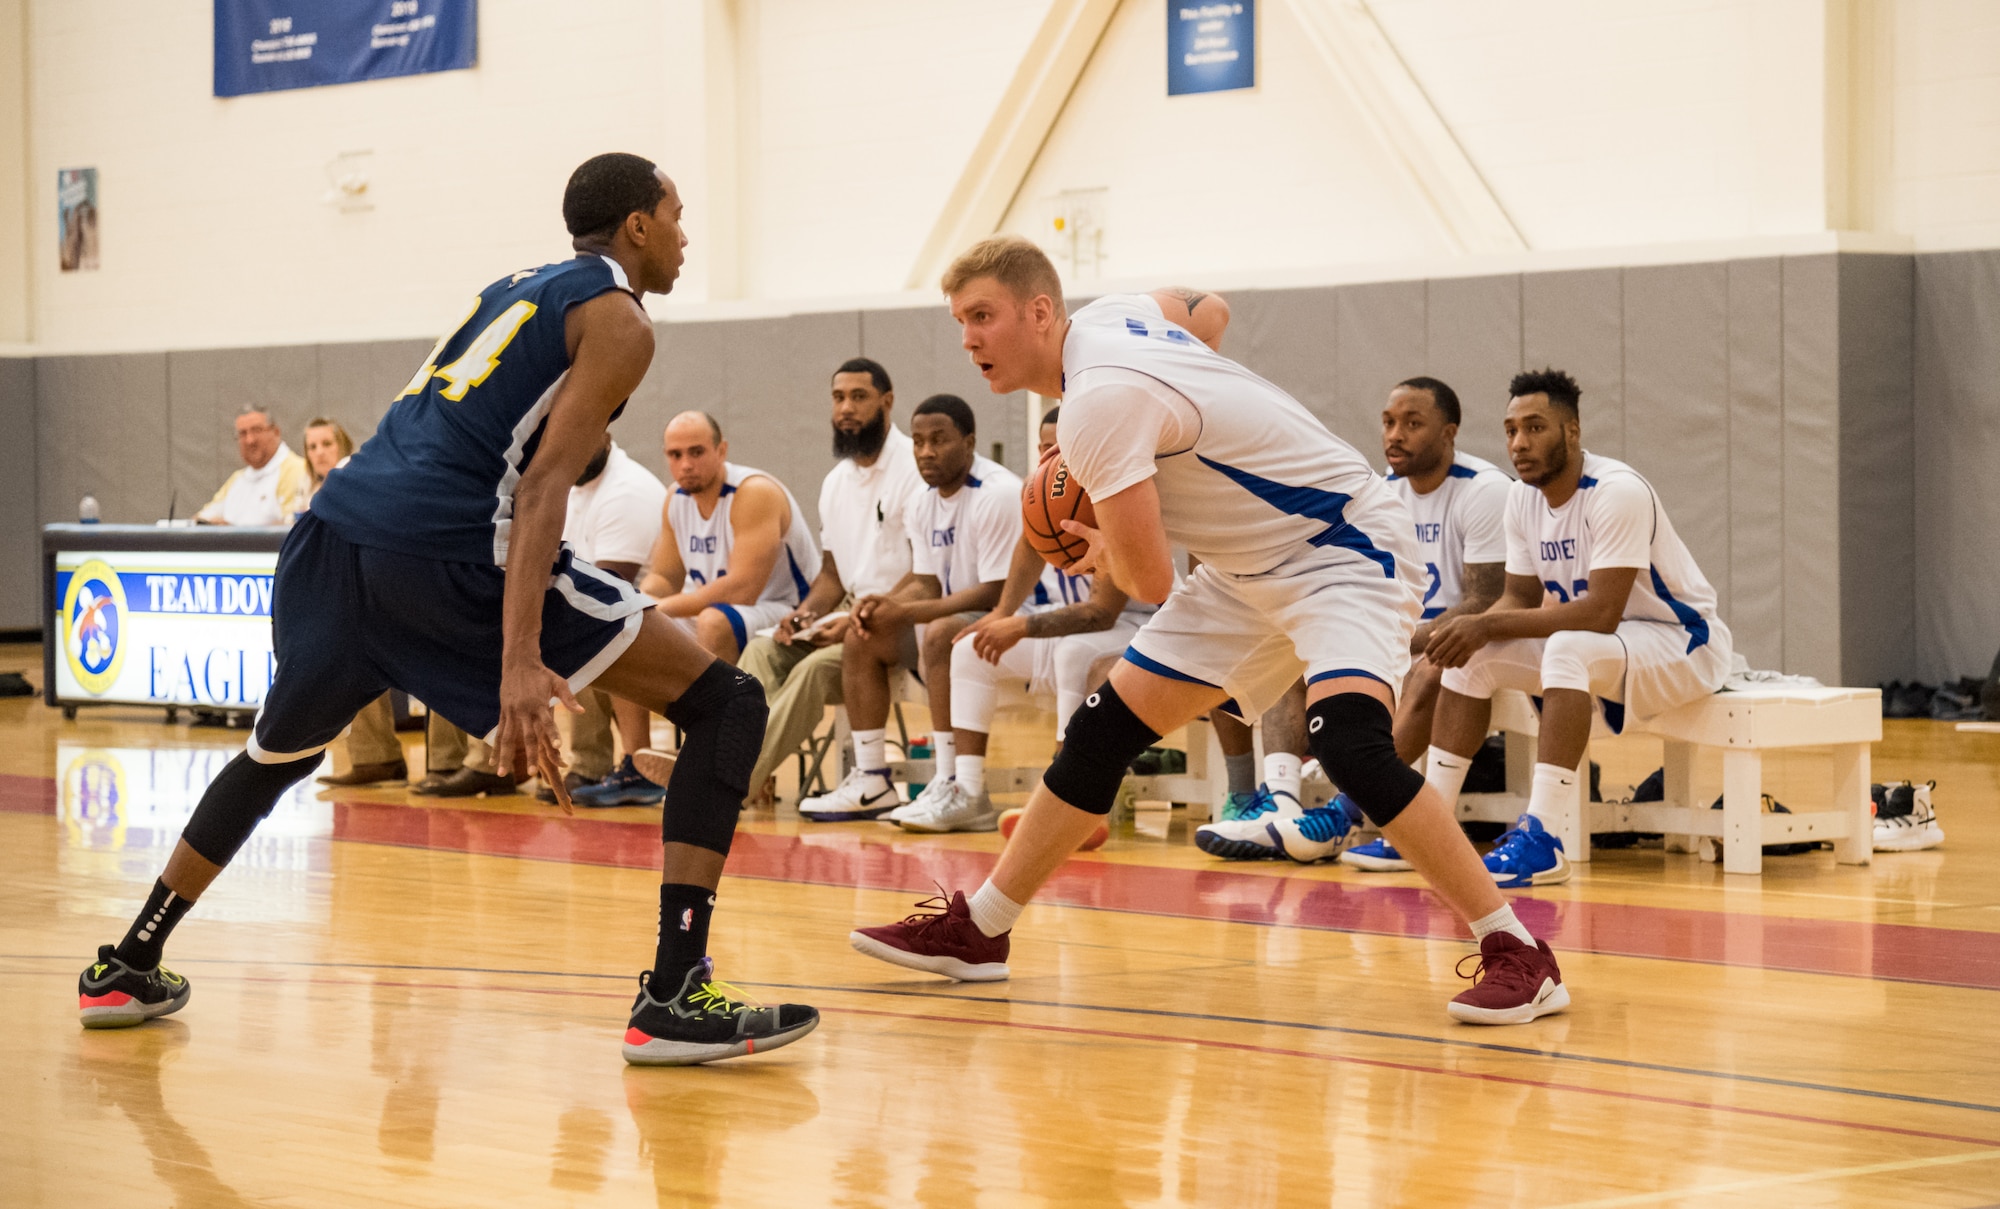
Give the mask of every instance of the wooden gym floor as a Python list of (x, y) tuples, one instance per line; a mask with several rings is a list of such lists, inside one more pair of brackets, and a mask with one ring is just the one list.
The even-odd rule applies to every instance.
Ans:
[[(877, 965), (846, 947), (850, 927), (896, 918), (936, 882), (972, 889), (992, 862), (997, 836), (913, 837), (870, 823), (802, 828), (793, 818), (745, 817), (713, 939), (720, 973), (762, 998), (813, 1002), (825, 1015), (816, 1035), (772, 1055), (709, 1068), (626, 1070), (617, 1044), (656, 923), (657, 815), (642, 809), (564, 817), (525, 798), (423, 803), (396, 789), (288, 799), (176, 935), (168, 961), (196, 986), (187, 1010), (133, 1031), (86, 1033), (74, 1018), (73, 980), (97, 945), (120, 937), (209, 775), (241, 747), (242, 733), (164, 725), (156, 711), (88, 709), (72, 724), (34, 700), (0, 701), (0, 1084), (11, 1102), (0, 1144), (0, 1206), (712, 1205), (741, 1206), (1994, 1206), (2000, 1191), (2000, 736), (1957, 735), (1946, 723), (1890, 722), (1875, 776), (1935, 779), (1947, 847), (1836, 868), (1830, 852), (1770, 859), (1757, 879), (1652, 849), (1605, 852), (1567, 885), (1515, 896), (1518, 911), (1557, 945), (1576, 1004), (1570, 1013), (1511, 1030), (1457, 1026), (1442, 1011), (1469, 943), (1411, 876), (1210, 860), (1192, 847), (1180, 816), (1142, 812), (1100, 853), (1076, 859), (1018, 930), (1011, 983), (961, 987)], [(1598, 745), (1608, 791), (1637, 781), (1659, 757), (1636, 742)], [(1778, 797), (1810, 802), (1817, 771), (1809, 756), (1775, 764)], [(40, 669), (35, 649), (14, 647), (0, 667)], [(1037, 748), (1034, 728), (1016, 723), (998, 742)]]

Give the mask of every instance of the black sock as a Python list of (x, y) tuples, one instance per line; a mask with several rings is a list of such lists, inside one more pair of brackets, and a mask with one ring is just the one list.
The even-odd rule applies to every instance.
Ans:
[(193, 901), (177, 895), (156, 879), (152, 892), (116, 951), (118, 959), (136, 970), (145, 971), (159, 967), (165, 942), (179, 920), (193, 906)]
[(655, 996), (664, 999), (677, 993), (689, 970), (706, 956), (710, 923), (715, 901), (715, 890), (686, 884), (665, 883), (660, 886), (660, 928), (651, 985)]

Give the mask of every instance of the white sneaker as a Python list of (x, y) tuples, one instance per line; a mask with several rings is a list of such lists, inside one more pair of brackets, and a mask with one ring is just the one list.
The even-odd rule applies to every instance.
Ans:
[(950, 778), (929, 782), (920, 793), (910, 801), (896, 807), (877, 820), (884, 823), (900, 824), (904, 819), (928, 812), (934, 809), (948, 798), (949, 788), (953, 783)]
[[(1873, 850), (1878, 851), (1918, 851), (1940, 846), (1944, 841), (1944, 833), (1937, 821), (1932, 801), (1933, 782), (1914, 785), (1906, 782), (1888, 786), (1873, 826)], [(1902, 797), (1908, 794), (1908, 808), (1893, 814), (1884, 814), (1882, 810), (1902, 806)]]
[(899, 798), (894, 786), (880, 770), (871, 772), (855, 769), (831, 792), (802, 800), (799, 805), (801, 817), (809, 821), (826, 822), (875, 819), (887, 813), (899, 804)]
[(900, 820), (900, 826), (906, 830), (925, 833), (971, 832), (990, 832), (998, 829), (999, 815), (986, 792), (975, 795), (966, 792), (955, 779), (944, 783), (945, 789), (937, 802), (922, 812), (909, 815)]
[(1274, 846), (1296, 862), (1310, 864), (1339, 857), (1353, 840), (1358, 830), (1359, 812), (1344, 794), (1339, 794), (1328, 806), (1306, 811), (1300, 815), (1266, 820), (1267, 830)]

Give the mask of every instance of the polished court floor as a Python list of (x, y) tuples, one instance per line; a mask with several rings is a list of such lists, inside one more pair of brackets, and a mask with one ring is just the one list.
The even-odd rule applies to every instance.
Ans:
[[(1505, 1031), (1456, 1026), (1442, 1011), (1469, 943), (1411, 876), (1211, 861), (1192, 847), (1179, 814), (1141, 812), (1102, 852), (1075, 859), (1017, 931), (1012, 982), (967, 987), (900, 973), (849, 951), (848, 929), (901, 915), (936, 882), (972, 889), (992, 862), (998, 836), (916, 838), (871, 823), (802, 828), (795, 819), (747, 816), (722, 891), (713, 947), (721, 974), (762, 999), (813, 1002), (825, 1015), (817, 1034), (773, 1055), (705, 1069), (627, 1070), (617, 1044), (655, 926), (656, 813), (615, 809), (569, 819), (524, 797), (428, 804), (396, 790), (294, 795), (175, 935), (169, 962), (195, 984), (187, 1010), (133, 1031), (89, 1033), (76, 1026), (73, 981), (97, 943), (117, 940), (210, 774), (241, 747), (241, 732), (164, 725), (156, 711), (90, 710), (69, 724), (36, 701), (0, 701), (0, 1062), (0, 1206), (715, 1205), (734, 1206), (1995, 1206), (2000, 1190), (2000, 736), (1960, 735), (1943, 723), (1889, 723), (1875, 776), (1935, 779), (1947, 847), (1837, 868), (1830, 852), (1768, 859), (1758, 879), (1651, 848), (1605, 852), (1569, 884), (1516, 896), (1517, 910), (1557, 946), (1576, 1003), (1571, 1013)], [(1613, 796), (1658, 761), (1636, 740), (1598, 747)], [(1810, 803), (1819, 771), (1807, 755), (1775, 769), (1779, 798)], [(1017, 723), (999, 740), (1025, 750), (1036, 732)], [(32, 649), (11, 648), (0, 666), (37, 666)]]

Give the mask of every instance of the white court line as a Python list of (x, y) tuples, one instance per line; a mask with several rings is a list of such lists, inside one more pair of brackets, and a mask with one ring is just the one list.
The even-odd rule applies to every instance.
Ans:
[(1570, 1203), (1557, 1209), (1611, 1209), (1615, 1207), (1653, 1205), (1707, 1196), (1850, 1177), (2000, 1159), (2000, 1149), (1987, 1149), (1959, 1154), (1878, 1163), (1853, 1167), (1757, 1178), (1703, 1186)]

